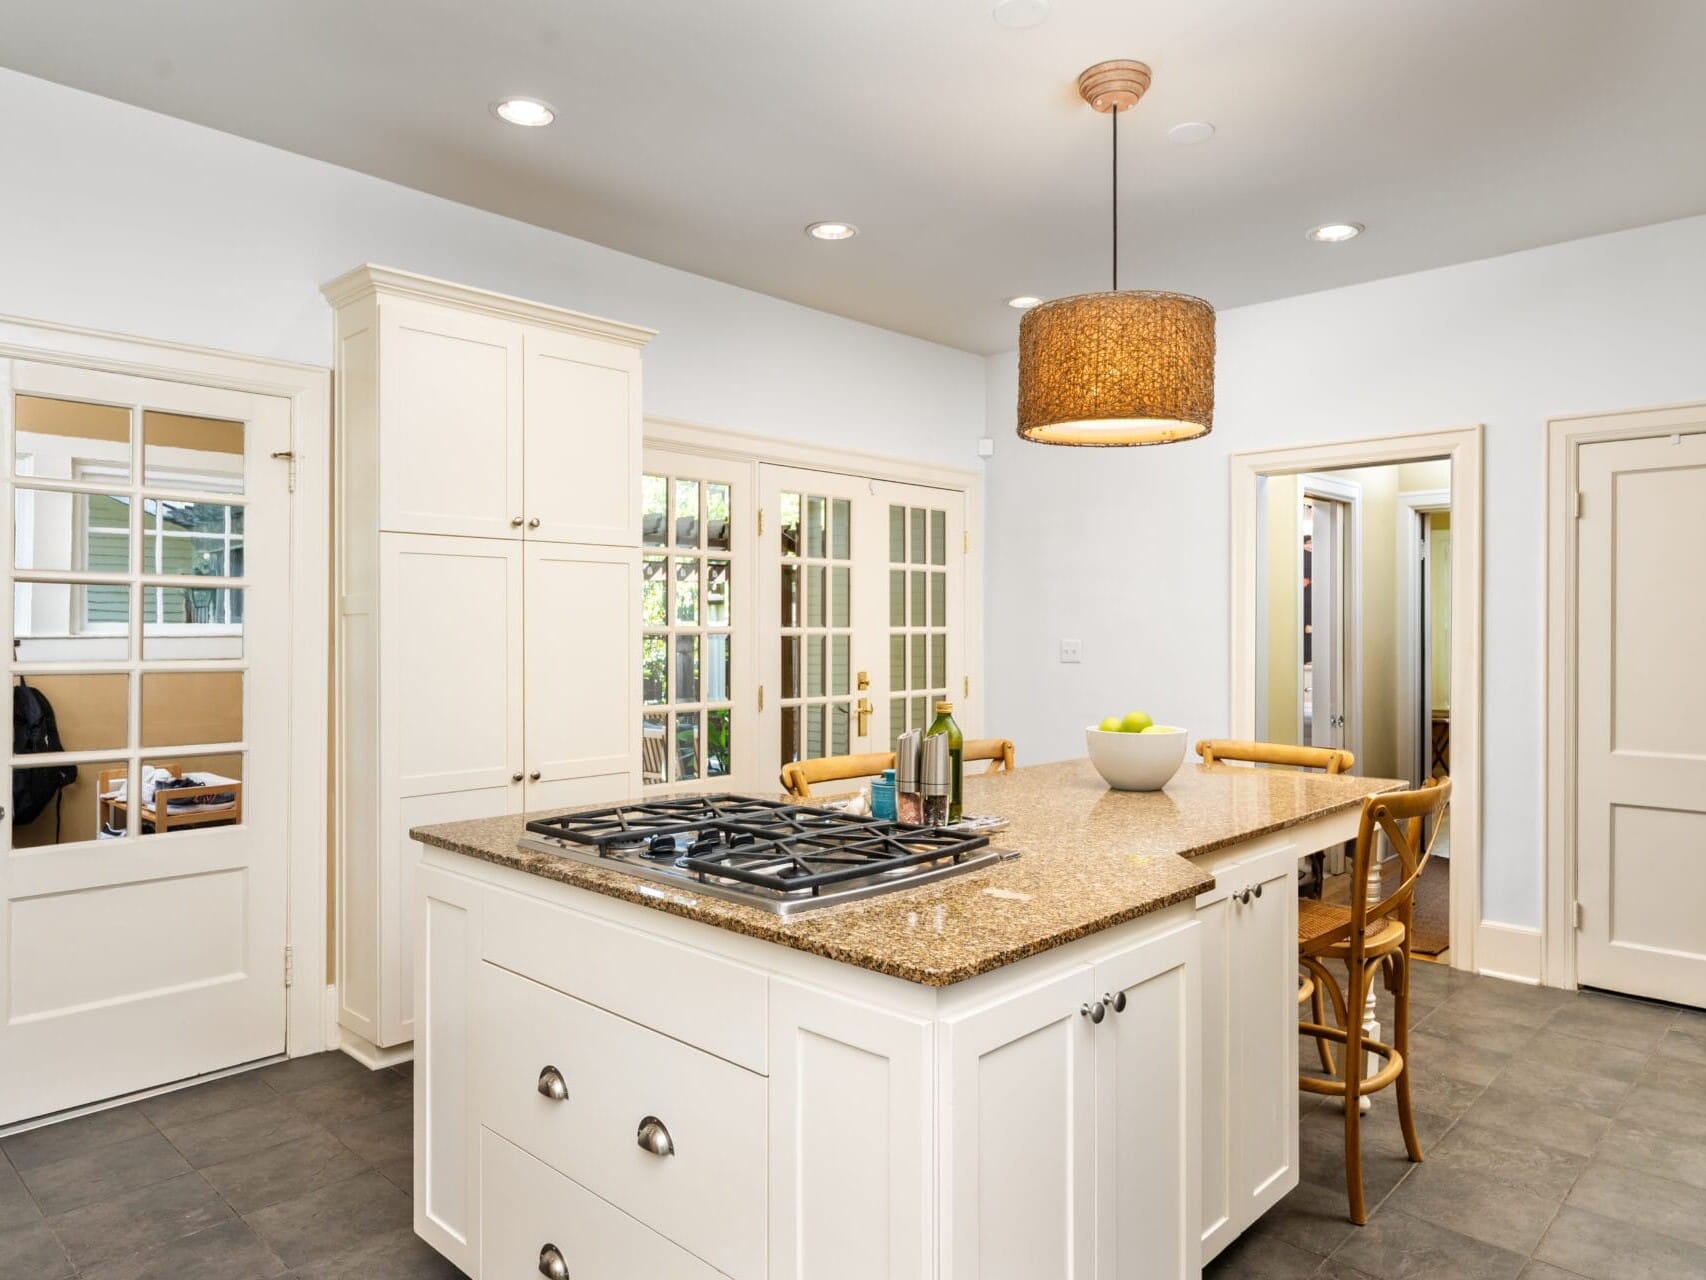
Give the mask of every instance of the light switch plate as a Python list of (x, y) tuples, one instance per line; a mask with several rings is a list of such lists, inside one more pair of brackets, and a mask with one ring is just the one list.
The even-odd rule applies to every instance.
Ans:
[(1082, 663), (1082, 642), (1076, 639), (1061, 639), (1059, 649), (1059, 659), (1061, 663)]

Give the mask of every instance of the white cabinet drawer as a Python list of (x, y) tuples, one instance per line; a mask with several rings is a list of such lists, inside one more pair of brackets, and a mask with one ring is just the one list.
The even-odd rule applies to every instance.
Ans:
[(764, 1075), (767, 1071), (768, 980), (764, 973), (673, 942), (515, 893), (493, 891), (486, 903), (482, 955), (487, 960)]
[(542, 1250), (551, 1249), (562, 1256), (568, 1277), (579, 1280), (720, 1280), (718, 1272), (608, 1203), (555, 1172), (499, 1136), (484, 1130), (480, 1138), (483, 1179), (481, 1276), (486, 1280), (530, 1280), (544, 1273)]
[[(476, 997), (476, 1102), (483, 1124), (737, 1280), (764, 1276), (767, 1223), (767, 1081), (760, 1076), (486, 962), (480, 966)], [(674, 1152), (663, 1156), (642, 1148), (638, 1134), (649, 1117), (662, 1124)], [(542, 1094), (539, 1080), (548, 1066), (560, 1074), (567, 1096), (559, 1100)]]

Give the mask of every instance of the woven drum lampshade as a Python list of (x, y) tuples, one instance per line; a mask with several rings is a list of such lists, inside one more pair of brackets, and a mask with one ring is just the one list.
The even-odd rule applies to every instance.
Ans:
[(1032, 308), (1021, 319), (1019, 343), (1018, 435), (1033, 441), (1060, 445), (1121, 446), (1169, 443), (1204, 436), (1212, 430), (1216, 315), (1204, 300), (1178, 293), (1124, 290), (1063, 297)]

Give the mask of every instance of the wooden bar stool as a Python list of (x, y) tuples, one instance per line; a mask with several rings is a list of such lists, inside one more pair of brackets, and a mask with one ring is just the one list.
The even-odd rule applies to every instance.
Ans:
[(789, 763), (783, 766), (780, 775), (781, 785), (791, 798), (804, 800), (813, 798), (812, 784), (855, 780), (874, 777), (895, 766), (894, 752), (836, 756)]
[(986, 773), (1012, 772), (1015, 768), (1015, 747), (1011, 740), (1000, 738), (970, 739), (965, 741), (962, 756), (963, 763), (968, 765), (977, 761), (990, 761)]
[[(1299, 1027), (1320, 1045), (1324, 1064), (1332, 1072), (1329, 1042), (1345, 1045), (1343, 1071), (1334, 1078), (1299, 1077), (1302, 1091), (1343, 1098), (1346, 1172), (1350, 1217), (1358, 1226), (1367, 1222), (1360, 1153), (1361, 1097), (1396, 1084), (1399, 1119), (1410, 1160), (1423, 1160), (1411, 1104), (1408, 1052), (1411, 927), (1415, 885), (1431, 854), (1432, 842), (1422, 848), (1423, 830), (1437, 831), (1451, 792), (1450, 779), (1431, 780), (1418, 790), (1372, 796), (1365, 799), (1354, 849), (1353, 885), (1366, 887), (1383, 832), (1396, 854), (1400, 873), (1398, 887), (1375, 904), (1359, 892), (1348, 907), (1301, 901), (1298, 928), (1300, 962), (1317, 987), (1316, 1019)], [(1394, 1000), (1394, 1031), (1391, 1045), (1365, 1038), (1359, 1017), (1376, 970), (1382, 970)], [(1340, 1026), (1327, 1026), (1319, 1015), (1319, 992), (1326, 991)], [(1341, 989), (1326, 964), (1332, 960), (1346, 966), (1348, 989)], [(1374, 1075), (1364, 1075), (1369, 1052), (1384, 1060)]]

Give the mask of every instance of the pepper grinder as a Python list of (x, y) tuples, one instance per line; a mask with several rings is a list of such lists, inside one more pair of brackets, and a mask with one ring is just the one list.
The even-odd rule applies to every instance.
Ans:
[(951, 783), (951, 760), (947, 734), (934, 734), (925, 736), (922, 743), (921, 784), (923, 811), (922, 823), (929, 827), (943, 827), (950, 821)]
[(896, 747), (895, 787), (897, 820), (902, 824), (919, 825), (923, 822), (922, 799), (920, 792), (920, 751), (922, 734), (920, 730), (910, 730), (899, 735)]

